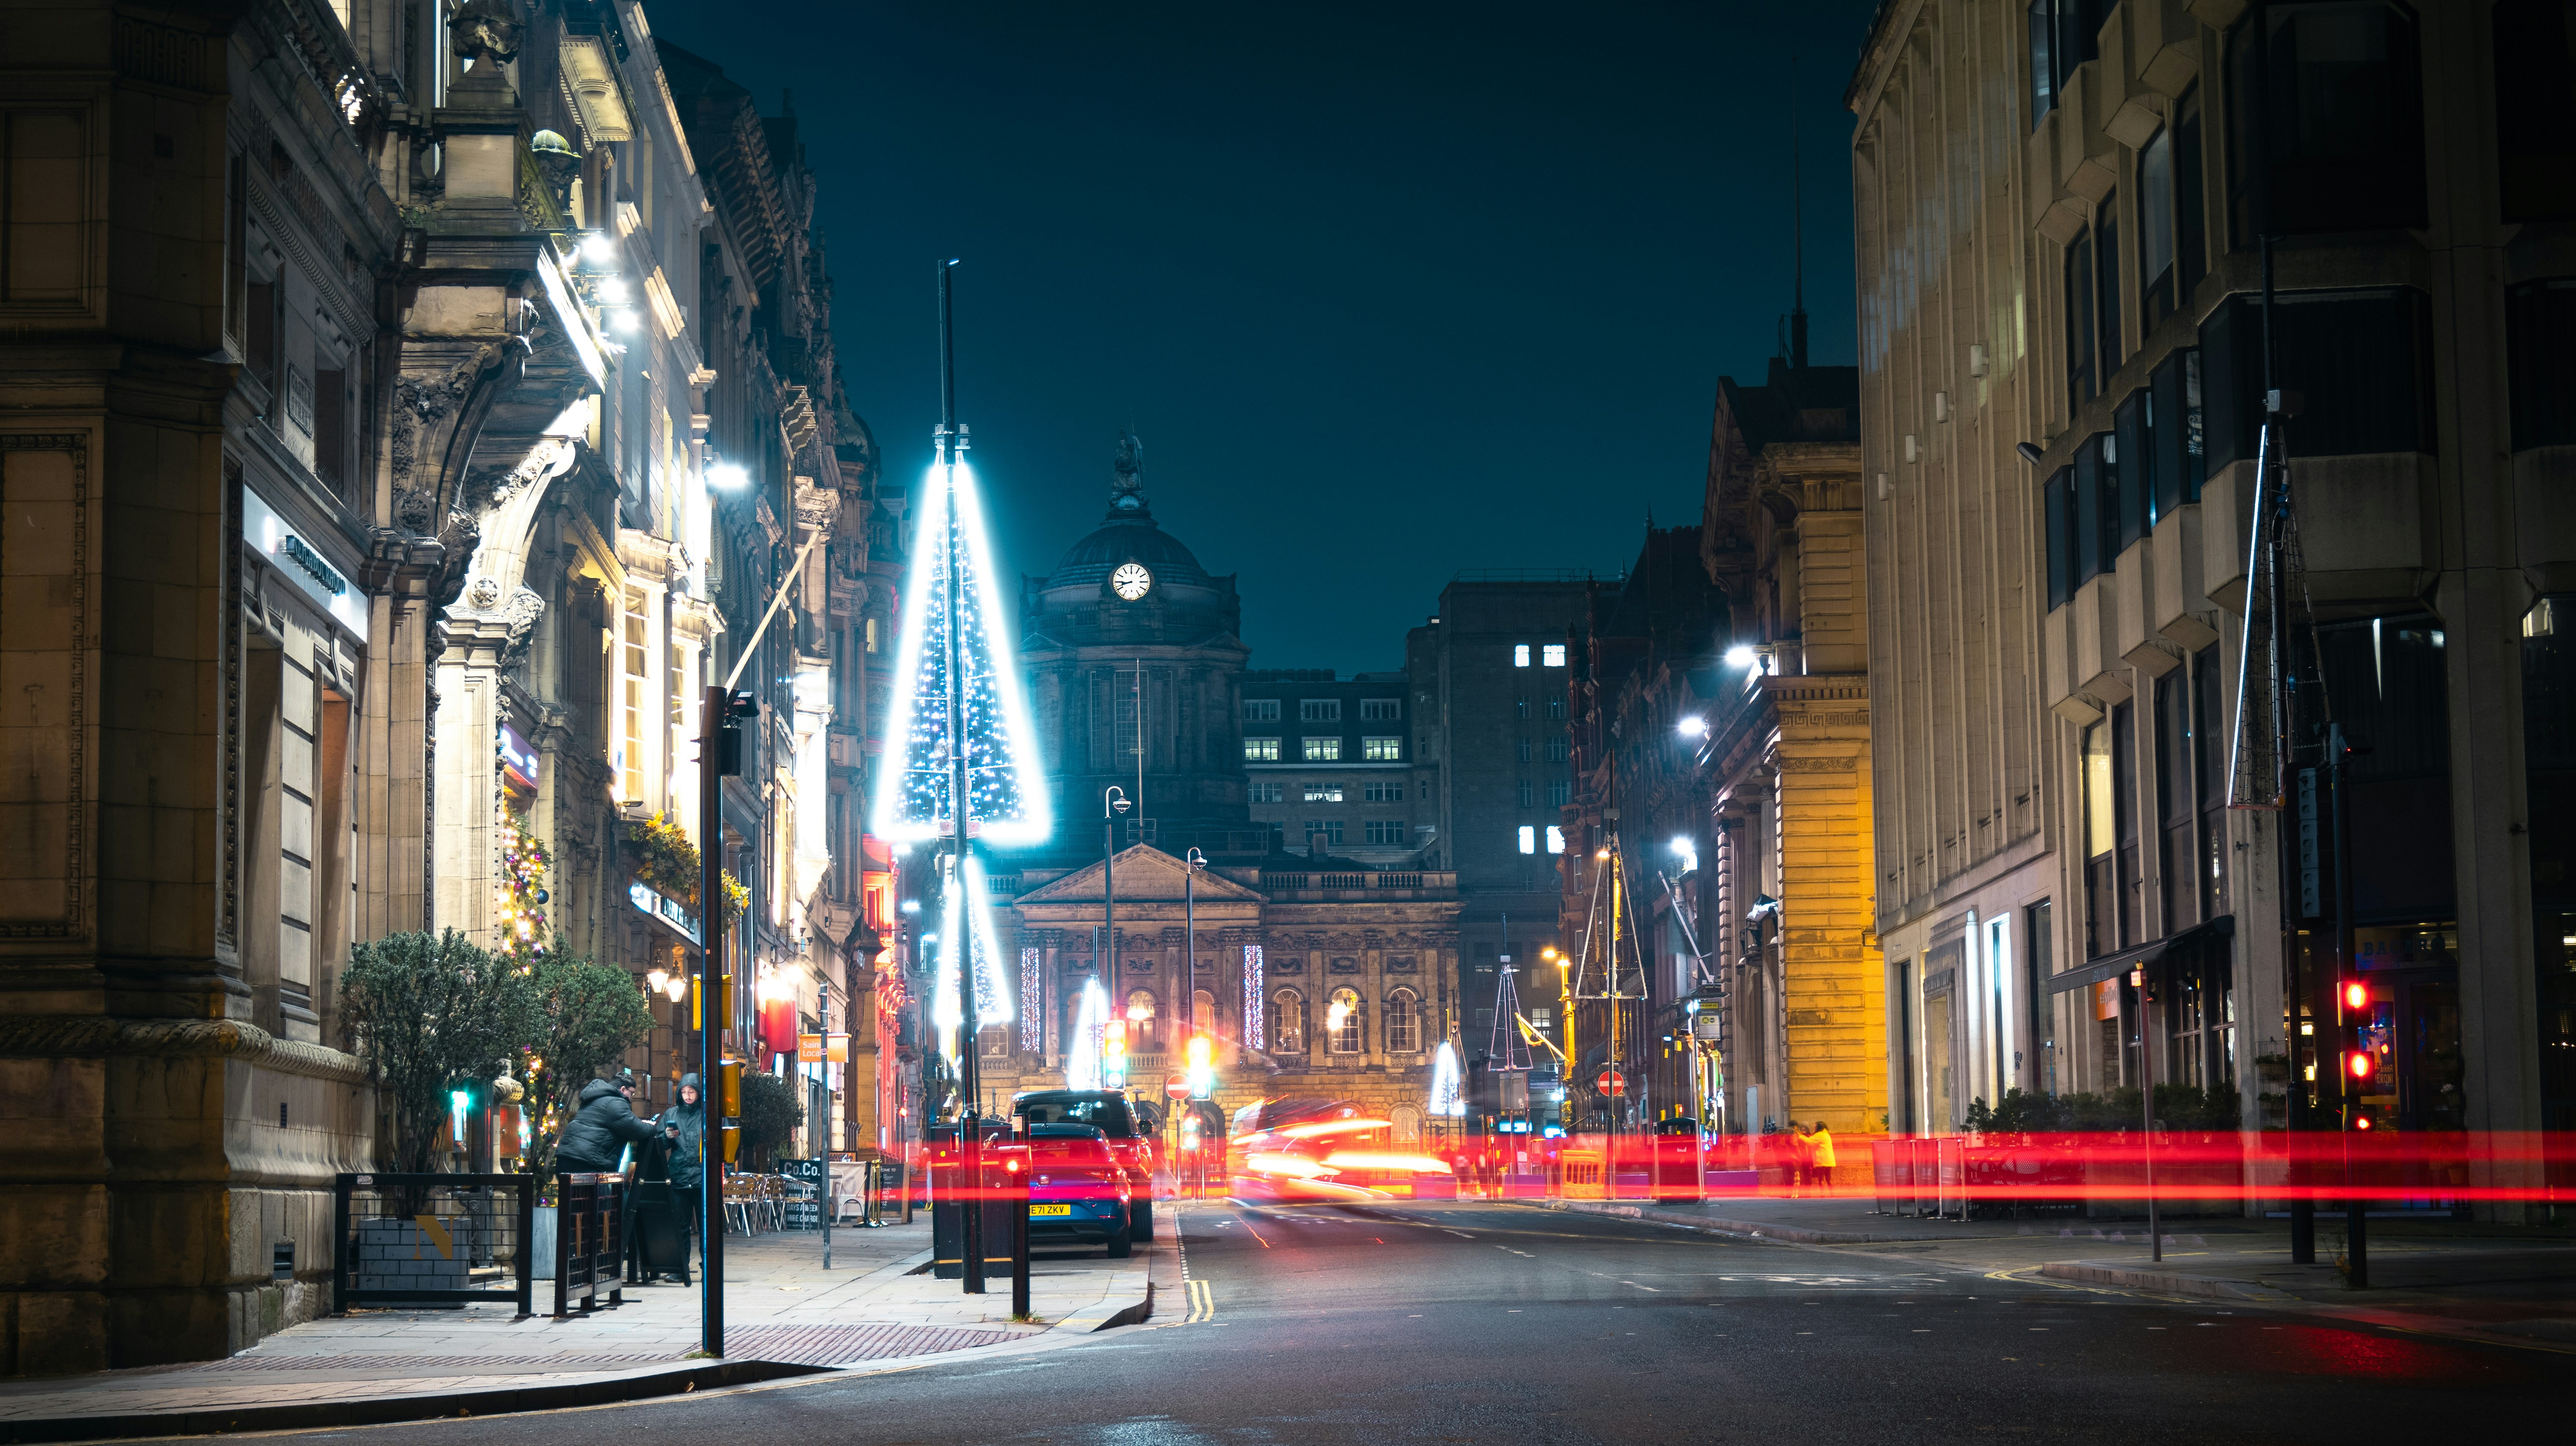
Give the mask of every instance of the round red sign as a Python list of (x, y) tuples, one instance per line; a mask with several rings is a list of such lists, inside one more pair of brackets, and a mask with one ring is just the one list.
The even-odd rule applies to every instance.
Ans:
[(1187, 1075), (1183, 1073), (1173, 1073), (1168, 1076), (1165, 1087), (1168, 1098), (1176, 1101), (1188, 1098), (1192, 1092)]
[(1613, 1096), (1624, 1096), (1627, 1085), (1623, 1075), (1615, 1071), (1605, 1071), (1596, 1078), (1596, 1086), (1599, 1092)]

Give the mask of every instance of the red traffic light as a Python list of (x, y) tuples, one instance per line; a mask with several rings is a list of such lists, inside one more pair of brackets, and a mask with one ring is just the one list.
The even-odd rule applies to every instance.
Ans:
[(2342, 987), (2342, 1001), (2346, 1010), (2359, 1011), (2366, 1008), (2370, 1002), (2369, 989), (2366, 983), (2355, 980), (2346, 982)]
[(2368, 1079), (2376, 1073), (2376, 1064), (2369, 1051), (2353, 1051), (2346, 1056), (2346, 1068), (2351, 1077), (2357, 1080)]
[(2362, 1131), (2368, 1131), (2374, 1128), (2371, 1118), (2366, 1115), (2358, 1115), (2354, 1121), (2354, 1129)]

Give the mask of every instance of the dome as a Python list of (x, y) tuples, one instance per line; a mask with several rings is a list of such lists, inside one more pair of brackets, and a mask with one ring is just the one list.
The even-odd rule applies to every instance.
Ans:
[(1204, 582), (1208, 577), (1186, 545), (1157, 526), (1148, 510), (1114, 511), (1100, 528), (1071, 545), (1047, 580), (1047, 587), (1094, 585), (1104, 582), (1118, 565), (1132, 560), (1141, 563), (1161, 582)]

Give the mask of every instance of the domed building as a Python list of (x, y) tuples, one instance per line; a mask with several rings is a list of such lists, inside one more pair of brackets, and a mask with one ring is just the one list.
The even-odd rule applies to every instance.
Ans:
[(1212, 576), (1182, 541), (1159, 527), (1142, 488), (1141, 447), (1131, 434), (1121, 440), (1103, 524), (1071, 546), (1051, 573), (1024, 578), (1019, 641), (1034, 721), (1056, 788), (1056, 840), (1019, 860), (1028, 866), (1098, 857), (1105, 800), (1114, 786), (1130, 805), (1119, 822), (1119, 844), (1150, 843), (1179, 856), (1195, 846), (1212, 859), (1253, 863), (1270, 850), (1270, 831), (1249, 822), (1242, 762), (1240, 688), (1249, 650), (1240, 639), (1240, 605), (1233, 575)]
[[(1282, 1094), (1355, 1100), (1388, 1122), (1386, 1138), (1411, 1144), (1439, 1131), (1427, 1110), (1433, 1057), (1457, 1021), (1455, 873), (1374, 871), (1349, 859), (1286, 853), (1271, 826), (1249, 820), (1241, 713), (1246, 661), (1235, 577), (1210, 574), (1188, 546), (1157, 524), (1142, 488), (1141, 448), (1131, 434), (1121, 441), (1105, 517), (1044, 576), (1024, 576), (1019, 641), (1028, 694), (1058, 813), (1053, 840), (994, 860), (1005, 954), (1018, 960), (1017, 1021), (983, 1029), (978, 1046), (986, 1109), (1005, 1109), (1014, 1090), (1058, 1086), (1092, 1066), (1077, 1021), (1085, 988), (1097, 982), (1115, 1013), (1136, 1019), (1128, 1084), (1153, 1092), (1194, 1033), (1214, 1039), (1221, 1111)], [(1134, 805), (1117, 822), (1114, 868), (1115, 954), (1104, 948), (1112, 882), (1104, 865), (1103, 797), (1114, 786)], [(1196, 847), (1210, 865), (1193, 876), (1183, 861)]]

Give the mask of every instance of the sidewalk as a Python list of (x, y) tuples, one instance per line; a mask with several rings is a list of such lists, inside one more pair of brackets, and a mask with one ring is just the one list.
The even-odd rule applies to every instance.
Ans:
[(1707, 1232), (1820, 1250), (1903, 1257), (1935, 1270), (2018, 1276), (2157, 1296), (2257, 1304), (2488, 1341), (2576, 1350), (2576, 1231), (2551, 1227), (2508, 1228), (2426, 1219), (2369, 1220), (2370, 1289), (2353, 1291), (2334, 1262), (2345, 1244), (2342, 1217), (2321, 1212), (2317, 1228), (2318, 1265), (2291, 1264), (2287, 1220), (2188, 1215), (2163, 1221), (2164, 1259), (2154, 1262), (2144, 1221), (2079, 1221), (2060, 1218), (1952, 1220), (1875, 1214), (1868, 1198), (1745, 1198), (1690, 1202), (1530, 1200), (1543, 1208), (1613, 1214)]
[[(474, 1303), (458, 1310), (366, 1309), (289, 1328), (226, 1361), (0, 1383), (0, 1441), (56, 1441), (237, 1430), (309, 1428), (579, 1405), (736, 1385), (834, 1369), (899, 1368), (961, 1351), (1045, 1349), (1151, 1313), (1153, 1278), (1178, 1274), (1170, 1231), (1126, 1261), (1097, 1254), (1037, 1254), (1032, 1267), (1032, 1323), (1013, 1323), (1007, 1270), (978, 1298), (931, 1274), (927, 1213), (909, 1225), (833, 1231), (833, 1270), (823, 1271), (821, 1232), (788, 1232), (726, 1239), (726, 1355), (721, 1361), (694, 1356), (701, 1342), (701, 1290), (670, 1285), (627, 1287), (623, 1306), (557, 1322), (544, 1314), (518, 1321), (507, 1303)], [(539, 1310), (551, 1308), (551, 1289), (540, 1285)]]

